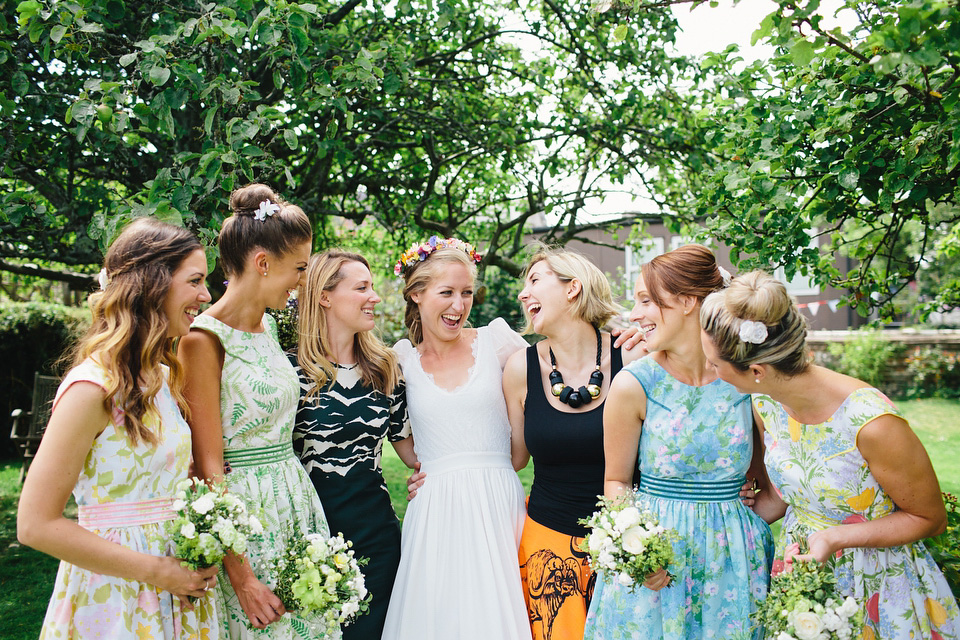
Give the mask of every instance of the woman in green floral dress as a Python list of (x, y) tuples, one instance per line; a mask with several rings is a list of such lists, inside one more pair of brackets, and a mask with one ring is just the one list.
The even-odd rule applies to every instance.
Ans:
[[(940, 639), (960, 637), (960, 612), (943, 575), (920, 540), (944, 531), (946, 515), (936, 476), (925, 449), (895, 406), (880, 392), (861, 381), (809, 363), (804, 320), (782, 284), (760, 271), (736, 278), (728, 289), (708, 297), (702, 308), (703, 347), (719, 376), (743, 391), (751, 391), (756, 412), (764, 427), (765, 464), (777, 492), (760, 493), (753, 508), (769, 522), (785, 514), (774, 571), (781, 570), (796, 557), (824, 562), (833, 557), (838, 586), (843, 595), (856, 597), (865, 607), (863, 639)], [(808, 555), (798, 557), (799, 546), (788, 538), (807, 533)]]
[(314, 637), (309, 623), (288, 613), (272, 589), (275, 585), (274, 565), (290, 539), (314, 532), (328, 534), (325, 518), (316, 492), (292, 448), (292, 434), (299, 393), (298, 376), (278, 345), (276, 324), (264, 310), (284, 307), (290, 292), (300, 284), (311, 249), (311, 227), (302, 209), (285, 202), (266, 185), (250, 184), (231, 194), (232, 216), (225, 221), (219, 239), (222, 265), (230, 280), (225, 295), (196, 320), (189, 335), (183, 339), (179, 349), (187, 371), (186, 395), (191, 409), (196, 474), (210, 480), (225, 478), (229, 490), (245, 499), (264, 525), (264, 535), (251, 541), (246, 558), (227, 556), (218, 589), (224, 605), (222, 637), (268, 637), (282, 640)]

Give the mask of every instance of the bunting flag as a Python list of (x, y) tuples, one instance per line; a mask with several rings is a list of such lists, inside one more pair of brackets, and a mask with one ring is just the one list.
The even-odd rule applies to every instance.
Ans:
[(841, 299), (832, 299), (830, 300), (823, 300), (804, 303), (800, 303), (796, 306), (801, 309), (807, 308), (812, 316), (816, 316), (821, 306), (826, 305), (831, 312), (836, 312), (840, 303)]

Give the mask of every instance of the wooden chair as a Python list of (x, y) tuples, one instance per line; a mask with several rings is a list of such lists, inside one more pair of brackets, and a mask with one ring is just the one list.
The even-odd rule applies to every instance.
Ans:
[(38, 447), (50, 416), (53, 401), (60, 382), (59, 378), (53, 376), (41, 375), (38, 371), (35, 375), (32, 399), (32, 407), (30, 411), (25, 412), (20, 409), (13, 410), (11, 414), (12, 424), (10, 439), (20, 449), (23, 460), (20, 476), (20, 483), (24, 481), (26, 474)]

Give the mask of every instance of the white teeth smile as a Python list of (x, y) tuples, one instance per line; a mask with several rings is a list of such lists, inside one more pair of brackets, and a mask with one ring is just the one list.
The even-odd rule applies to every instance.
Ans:
[(441, 318), (446, 321), (452, 323), (458, 323), (460, 320), (461, 316), (457, 315), (442, 315)]
[(199, 309), (188, 309), (184, 311), (186, 312), (185, 313), (193, 318), (196, 318), (199, 314)]
[(527, 310), (530, 315), (534, 315), (540, 311), (541, 309), (541, 305), (537, 304), (533, 304), (529, 306)]
[(643, 326), (639, 327), (639, 331), (644, 335), (648, 334), (656, 329), (656, 325), (645, 325), (647, 326)]

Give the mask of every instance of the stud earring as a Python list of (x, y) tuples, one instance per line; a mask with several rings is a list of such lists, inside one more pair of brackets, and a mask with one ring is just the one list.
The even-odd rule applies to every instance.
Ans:
[(755, 383), (759, 383), (760, 382), (759, 378), (755, 378)]
[(267, 272), (265, 270), (262, 275), (265, 277), (267, 276)]

